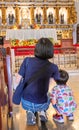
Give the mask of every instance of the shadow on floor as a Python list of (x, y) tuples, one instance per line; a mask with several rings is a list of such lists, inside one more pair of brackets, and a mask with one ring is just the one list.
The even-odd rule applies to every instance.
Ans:
[(76, 129), (72, 126), (73, 122), (71, 121), (66, 121), (66, 123), (61, 124), (55, 121), (53, 121), (53, 123), (50, 121), (48, 121), (47, 126), (48, 130), (74, 130)]

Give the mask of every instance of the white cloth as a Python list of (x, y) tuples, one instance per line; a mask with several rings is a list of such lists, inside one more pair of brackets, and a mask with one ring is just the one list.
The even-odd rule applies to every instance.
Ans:
[(16, 29), (18, 30), (7, 29), (6, 32), (6, 40), (13, 39), (25, 40), (28, 39), (38, 39), (42, 37), (47, 37), (47, 38), (51, 37), (52, 38), (56, 41), (57, 41), (57, 38), (56, 29), (36, 29), (38, 30), (34, 29), (26, 29), (28, 30), (24, 29)]

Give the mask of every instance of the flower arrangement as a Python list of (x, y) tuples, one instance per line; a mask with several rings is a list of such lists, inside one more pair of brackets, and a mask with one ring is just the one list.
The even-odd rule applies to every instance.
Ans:
[[(24, 40), (14, 39), (10, 41), (11, 43), (11, 47), (17, 47), (20, 46), (18, 47), (25, 46), (33, 46), (37, 44), (38, 40), (36, 39), (32, 39)], [(53, 43), (51, 44), (55, 44), (53, 38), (49, 38), (49, 40)]]
[(22, 40), (14, 39), (15, 40), (11, 40), (11, 45), (12, 47), (21, 46), (29, 46), (34, 45), (38, 42), (37, 41), (36, 39)]

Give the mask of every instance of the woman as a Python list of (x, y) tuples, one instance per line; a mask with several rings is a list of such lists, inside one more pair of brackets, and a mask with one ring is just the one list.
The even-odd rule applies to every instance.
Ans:
[(27, 83), (30, 77), (31, 77), (40, 70), (41, 67), (43, 67), (42, 69), (42, 71), (44, 67), (43, 66), (46, 64), (50, 63), (50, 64), (45, 70), (43, 73), (42, 73), (32, 82), (24, 89), (21, 101), (22, 105), (22, 106), (27, 112), (27, 124), (30, 125), (34, 125), (36, 122), (35, 112), (39, 112), (41, 120), (46, 121), (47, 121), (47, 119), (45, 111), (48, 109), (50, 101), (48, 99), (47, 92), (48, 94), (49, 85), (49, 81), (51, 77), (55, 79), (55, 80), (59, 78), (59, 73), (57, 65), (53, 64), (55, 63), (51, 63), (47, 60), (53, 57), (54, 50), (52, 42), (47, 38), (41, 38), (37, 41), (39, 42), (36, 44), (34, 53), (35, 57), (26, 57), (23, 62), (20, 68), (17, 78), (17, 82), (18, 84), (23, 77)]

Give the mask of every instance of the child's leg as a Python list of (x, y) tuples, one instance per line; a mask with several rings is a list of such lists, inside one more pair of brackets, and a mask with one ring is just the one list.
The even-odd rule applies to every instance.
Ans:
[(70, 121), (73, 121), (74, 119), (73, 113), (72, 113), (67, 116)]
[(54, 114), (53, 116), (53, 120), (54, 120), (60, 123), (64, 123), (64, 120), (63, 115), (61, 115), (58, 109), (56, 104), (54, 104), (53, 107), (55, 108), (56, 112), (55, 116)]

